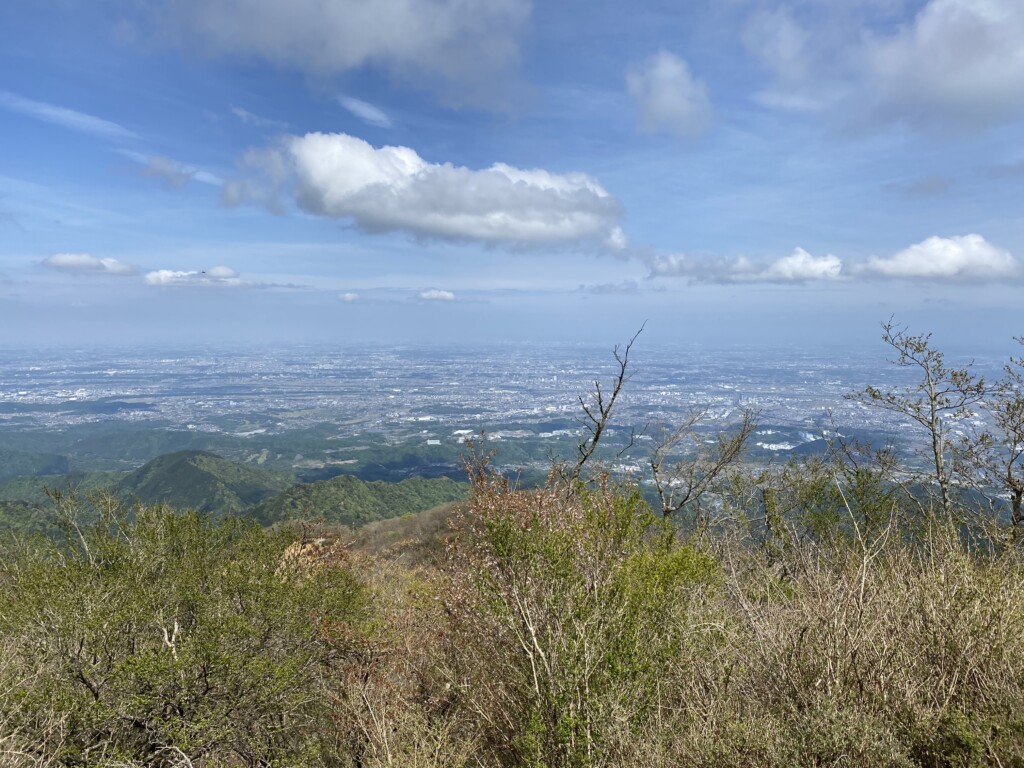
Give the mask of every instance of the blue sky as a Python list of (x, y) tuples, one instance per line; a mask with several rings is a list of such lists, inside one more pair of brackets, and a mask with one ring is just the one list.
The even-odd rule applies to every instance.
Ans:
[(734, 0), (635, 3), (505, 0), (39, 0), (0, 7), (0, 344), (228, 342), (620, 341), (647, 319), (650, 338), (690, 342), (876, 343), (879, 321), (891, 316), (957, 344), (1000, 343), (1019, 333), (1024, 248), (1024, 4), (1017, 0)]

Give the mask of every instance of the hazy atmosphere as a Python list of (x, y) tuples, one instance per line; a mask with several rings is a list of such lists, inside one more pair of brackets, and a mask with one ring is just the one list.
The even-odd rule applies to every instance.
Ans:
[(634, 3), (504, 0), (338, 2), (257, 0), (41, 0), (0, 4), (0, 340), (2, 345), (222, 343), (621, 340), (647, 320), (649, 341), (877, 343), (878, 322), (892, 315), (920, 330), (935, 329), (946, 346), (1008, 341), (1019, 329), (1024, 179), (1024, 5), (1018, 0), (746, 0)]

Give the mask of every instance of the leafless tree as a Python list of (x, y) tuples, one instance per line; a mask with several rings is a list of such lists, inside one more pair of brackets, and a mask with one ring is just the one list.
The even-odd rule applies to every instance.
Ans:
[(916, 369), (920, 377), (917, 382), (911, 385), (884, 390), (869, 385), (864, 391), (848, 395), (849, 399), (908, 417), (927, 432), (930, 444), (929, 461), (931, 465), (930, 479), (938, 486), (941, 508), (947, 516), (952, 510), (951, 489), (954, 461), (952, 455), (958, 444), (950, 438), (953, 426), (971, 417), (989, 392), (985, 379), (972, 373), (972, 363), (960, 368), (947, 366), (943, 353), (931, 345), (931, 334), (911, 335), (891, 319), (883, 324), (883, 341), (895, 351), (898, 356), (891, 362), (902, 368)]
[[(988, 417), (988, 426), (978, 434), (967, 434), (962, 437), (956, 467), (958, 474), (984, 494), (992, 490), (1009, 497), (1013, 537), (1017, 540), (1024, 525), (1024, 358), (1012, 358), (1004, 368), (1004, 376), (989, 392), (982, 406)], [(1024, 337), (1018, 337), (1017, 341), (1024, 344)]]
[[(732, 431), (720, 433), (709, 443), (702, 439), (697, 427), (707, 416), (707, 409), (695, 409), (675, 429), (663, 430), (664, 435), (655, 448), (649, 460), (652, 478), (660, 500), (662, 516), (668, 518), (686, 507), (698, 504), (702, 496), (710, 490), (726, 469), (736, 463), (740, 457), (749, 437), (757, 426), (757, 412), (749, 409), (742, 411), (739, 427)], [(687, 457), (674, 460), (670, 457), (685, 453)]]
[(589, 398), (579, 395), (578, 400), (584, 414), (583, 424), (587, 432), (587, 437), (579, 444), (577, 461), (568, 477), (574, 481), (579, 478), (585, 465), (593, 456), (610, 422), (613, 410), (624, 386), (632, 376), (632, 372), (629, 368), (629, 356), (635, 342), (644, 329), (646, 322), (630, 339), (623, 349), (616, 345), (613, 354), (619, 369), (613, 378), (610, 392), (602, 388), (600, 380), (595, 380), (593, 390)]

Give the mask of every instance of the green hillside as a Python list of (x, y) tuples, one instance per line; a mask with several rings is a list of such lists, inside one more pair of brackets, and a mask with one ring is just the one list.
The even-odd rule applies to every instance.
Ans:
[(69, 463), (66, 456), (53, 453), (40, 453), (16, 450), (6, 450), (0, 449), (0, 481), (22, 476), (35, 475), (60, 475), (69, 472)]
[(464, 499), (468, 491), (468, 486), (446, 477), (434, 478), (409, 478), (396, 483), (380, 481), (364, 481), (352, 476), (342, 475), (326, 480), (293, 486), (286, 491), (262, 502), (252, 509), (250, 514), (263, 524), (313, 517), (322, 518), (329, 523), (348, 525), (360, 525), (370, 522), (423, 511), (445, 503)]
[(47, 503), (47, 489), (67, 490), (71, 489), (80, 494), (109, 490), (116, 490), (119, 481), (125, 476), (125, 472), (72, 472), (67, 474), (57, 475), (30, 475), (22, 476), (0, 482), (0, 501), (22, 501), (43, 504)]
[(55, 536), (59, 531), (55, 516), (49, 506), (33, 502), (17, 500), (0, 500), (0, 541), (8, 536), (23, 537), (39, 534), (51, 537)]
[(292, 484), (292, 478), (286, 474), (235, 463), (215, 455), (201, 451), (187, 450), (158, 457), (124, 477), (117, 487), (119, 495), (135, 498), (147, 503), (165, 503), (180, 509), (189, 508), (213, 514), (243, 514), (248, 507), (284, 490)]

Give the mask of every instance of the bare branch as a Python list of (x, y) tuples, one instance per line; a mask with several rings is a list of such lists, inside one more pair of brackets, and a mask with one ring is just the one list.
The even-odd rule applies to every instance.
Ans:
[[(758, 413), (751, 410), (743, 410), (739, 427), (730, 433), (720, 433), (711, 448), (696, 438), (696, 426), (706, 415), (706, 410), (700, 409), (692, 412), (674, 431), (667, 435), (655, 449), (650, 460), (653, 481), (661, 504), (663, 517), (670, 517), (686, 506), (696, 504), (705, 493), (710, 490), (726, 469), (738, 461), (749, 437), (756, 428)], [(666, 468), (665, 463), (669, 454), (678, 452), (683, 444), (693, 441), (694, 456)]]
[(614, 379), (611, 394), (606, 397), (602, 389), (599, 381), (595, 381), (593, 394), (589, 406), (583, 395), (578, 398), (586, 418), (583, 423), (591, 436), (578, 445), (578, 459), (573, 469), (569, 474), (569, 480), (574, 481), (579, 478), (585, 465), (593, 456), (610, 421), (615, 404), (619, 397), (623, 387), (632, 375), (629, 369), (629, 355), (636, 340), (645, 328), (645, 322), (632, 337), (622, 350), (617, 345), (612, 352), (618, 366), (618, 371)]

